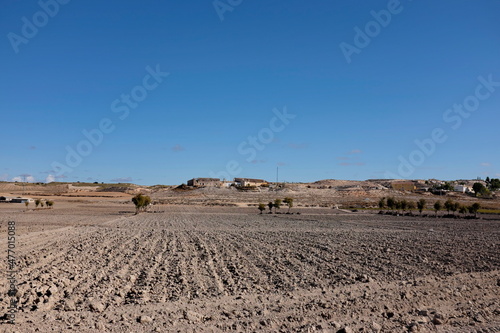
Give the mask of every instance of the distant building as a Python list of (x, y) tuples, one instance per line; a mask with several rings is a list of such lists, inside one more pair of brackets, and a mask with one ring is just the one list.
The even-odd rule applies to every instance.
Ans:
[(262, 179), (258, 179), (240, 178), (236, 178), (235, 177), (234, 182), (236, 186), (245, 187), (255, 186), (256, 187), (268, 185), (268, 182)]
[(230, 188), (233, 184), (233, 182), (229, 181), (225, 181), (225, 180), (221, 182), (221, 187), (226, 188)]
[(445, 184), (445, 182), (440, 180), (434, 179), (429, 179), (428, 182), (429, 184), (436, 185), (440, 185)]
[(415, 191), (416, 189), (416, 185), (414, 182), (410, 181), (406, 182), (393, 182), (391, 185), (394, 190), (403, 191)]
[(187, 185), (189, 186), (198, 187), (220, 187), (222, 183), (220, 179), (214, 178), (194, 178), (192, 179), (187, 181)]
[(415, 192), (427, 192), (431, 189), (430, 188), (427, 184), (420, 182), (418, 182), (415, 184), (416, 188)]
[(473, 192), (472, 188), (468, 187), (470, 186), (462, 185), (455, 185), (454, 187), (454, 191), (459, 192), (466, 193)]
[(2, 198), (5, 198), (4, 202), (17, 203), (34, 202), (34, 200), (29, 198), (23, 198), (19, 197), (15, 198), (10, 198), (0, 197), (0, 201), (3, 201)]

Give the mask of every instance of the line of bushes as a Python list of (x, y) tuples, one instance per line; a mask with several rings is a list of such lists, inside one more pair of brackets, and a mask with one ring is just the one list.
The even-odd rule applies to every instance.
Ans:
[[(294, 214), (290, 212), (290, 211), (293, 206), (293, 198), (287, 197), (286, 196), (283, 200), (279, 199), (275, 199), (273, 203), (273, 201), (269, 201), (267, 205), (263, 203), (259, 203), (257, 207), (262, 215), (264, 211), (265, 211), (267, 206), (269, 210), (268, 214), (272, 214), (273, 212), (273, 207), (274, 209), (274, 213), (277, 214), (281, 214), (278, 211), (281, 207), (282, 204), (285, 204), (288, 208), (288, 212), (287, 210), (286, 214)], [(298, 211), (297, 214), (301, 214)]]
[[(422, 216), (422, 211), (427, 208), (427, 203), (425, 199), (421, 199), (417, 201), (407, 201), (406, 199), (398, 200), (393, 197), (389, 197), (386, 199), (385, 197), (380, 199), (378, 205), (380, 209), (379, 214), (384, 214), (383, 209), (387, 208), (391, 211), (384, 213), (389, 214), (398, 215), (401, 210), (403, 215), (413, 215), (412, 210), (418, 210)], [(440, 210), (445, 210), (449, 213), (443, 217), (460, 217), (460, 215), (455, 215), (457, 210), (464, 218), (474, 216), (472, 217), (477, 218), (477, 213), (481, 207), (479, 203), (474, 203), (471, 205), (467, 206), (449, 199), (443, 203), (438, 200), (431, 206), (435, 213), (435, 217), (437, 217)], [(467, 213), (470, 214), (468, 217)]]
[[(34, 204), (35, 202), (35, 207), (37, 208), (40, 206), (42, 209), (45, 205), (48, 209), (52, 208), (54, 204), (55, 203), (51, 200), (35, 199)], [(30, 203), (31, 202), (27, 201), (25, 203), (26, 208), (28, 208)]]

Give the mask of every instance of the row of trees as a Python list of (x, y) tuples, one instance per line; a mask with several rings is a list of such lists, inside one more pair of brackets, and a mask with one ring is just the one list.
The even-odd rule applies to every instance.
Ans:
[[(275, 199), (275, 201), (270, 201), (267, 205), (268, 210), (269, 208), (269, 214), (272, 214), (273, 207), (274, 209), (276, 214), (278, 209), (280, 209), (282, 204), (285, 204), (288, 208), (287, 214), (288, 213), (290, 213), (290, 210), (293, 206), (293, 198), (287, 197), (286, 196), (283, 200), (279, 199)], [(263, 211), (266, 210), (266, 205), (263, 203), (258, 203), (258, 208), (260, 212), (260, 214), (263, 214)]]
[[(396, 210), (398, 212), (401, 210), (404, 214), (407, 210), (411, 214), (413, 210), (418, 209), (421, 215), (423, 211), (426, 207), (427, 203), (425, 199), (421, 199), (416, 202), (412, 201), (408, 201), (404, 199), (398, 200), (393, 197), (385, 198), (386, 197), (379, 199), (379, 208), (382, 210), (386, 208), (390, 209), (392, 211)], [(438, 212), (443, 209), (447, 210), (448, 216), (452, 211), (454, 216), (457, 211), (464, 216), (468, 213), (473, 214), (476, 218), (480, 207), (480, 203), (475, 203), (469, 206), (463, 205), (450, 199), (449, 199), (444, 202), (444, 204), (440, 201), (436, 201), (432, 206), (434, 211), (437, 217)]]
[[(35, 200), (35, 205), (37, 209), (39, 206), (43, 208), (45, 206), (48, 208), (52, 208), (54, 204), (54, 202), (50, 200), (36, 199)], [(27, 201), (26, 200), (25, 205), (28, 209), (30, 203), (31, 202)]]
[(486, 180), (485, 180), (487, 187), (490, 191), (495, 191), (500, 190), (500, 179), (496, 178), (489, 179), (491, 178), (487, 177), (486, 176)]
[(475, 183), (473, 184), (473, 188), (476, 198), (477, 196), (486, 197), (491, 197), (492, 191), (497, 191), (500, 187), (500, 180), (496, 179), (492, 179), (492, 180), (487, 179), (485, 187), (482, 183)]

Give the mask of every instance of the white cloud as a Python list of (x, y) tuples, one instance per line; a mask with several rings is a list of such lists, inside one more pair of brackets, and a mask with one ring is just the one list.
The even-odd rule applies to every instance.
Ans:
[(492, 163), (484, 162), (480, 164), (481, 166), (485, 167), (489, 167), (492, 165), (490, 164)]
[(128, 183), (133, 182), (133, 179), (130, 177), (121, 177), (123, 178), (119, 178), (111, 179), (112, 182), (124, 183)]
[(54, 176), (51, 174), (49, 174), (46, 178), (46, 183), (50, 183), (55, 181), (55, 176)]
[(171, 148), (172, 150), (172, 151), (176, 152), (180, 152), (185, 150), (185, 148), (179, 144), (177, 144)]
[(8, 174), (1, 174), (0, 177), (0, 181), (8, 181)]
[(32, 183), (36, 181), (34, 177), (31, 175), (26, 174), (22, 174), (22, 175), (12, 178), (12, 181), (15, 182), (27, 182)]
[(353, 149), (355, 150), (352, 150), (348, 153), (351, 154), (358, 154), (362, 153), (362, 150), (358, 149)]

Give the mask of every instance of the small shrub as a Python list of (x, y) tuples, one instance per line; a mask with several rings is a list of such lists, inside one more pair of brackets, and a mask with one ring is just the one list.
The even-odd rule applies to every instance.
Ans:
[(132, 202), (135, 204), (136, 208), (136, 214), (137, 214), (142, 211), (146, 211), (148, 207), (151, 203), (151, 199), (149, 196), (141, 195), (143, 194), (138, 194), (132, 198)]
[(262, 203), (259, 203), (258, 206), (258, 208), (260, 212), (260, 214), (263, 214), (263, 212), (266, 208), (266, 205)]
[(280, 199), (275, 199), (274, 204), (273, 203), (275, 210), (275, 214), (277, 211), (277, 210), (281, 208), (282, 200)]

